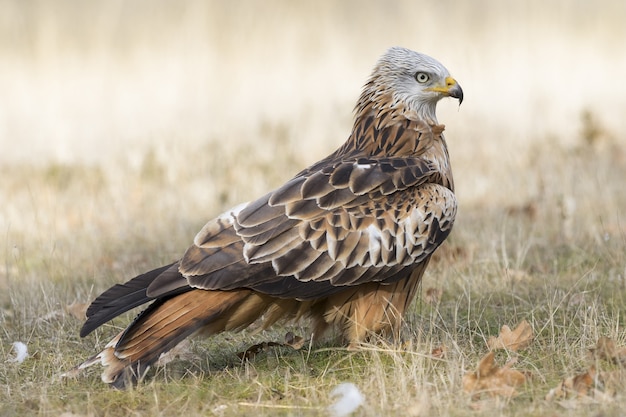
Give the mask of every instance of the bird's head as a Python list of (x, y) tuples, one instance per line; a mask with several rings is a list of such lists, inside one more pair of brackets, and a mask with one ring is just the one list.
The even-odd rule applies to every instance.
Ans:
[(442, 97), (450, 97), (457, 98), (460, 104), (463, 100), (463, 91), (455, 79), (451, 77), (449, 71), (438, 61), (426, 55), (402, 47), (392, 47), (381, 57), (376, 65), (359, 101), (358, 108), (369, 105), (380, 113), (390, 112), (395, 113), (400, 112), (407, 117), (414, 115), (425, 121), (436, 123), (436, 104)]

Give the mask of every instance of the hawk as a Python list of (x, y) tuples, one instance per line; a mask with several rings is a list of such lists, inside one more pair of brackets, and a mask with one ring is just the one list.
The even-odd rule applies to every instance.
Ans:
[(311, 318), (314, 338), (321, 335), (327, 327), (337, 327), (348, 346), (355, 347), (371, 334), (394, 332), (413, 298), (432, 254), (449, 235), (455, 219), (457, 204), (447, 147), (443, 134), (444, 126), (437, 123), (436, 104), (442, 97), (453, 97), (463, 102), (463, 90), (445, 67), (433, 58), (404, 48), (392, 47), (379, 59), (356, 104), (353, 128), (346, 142), (330, 155), (300, 172), (280, 187), (253, 201), (236, 206), (208, 222), (197, 235), (180, 260), (140, 275), (123, 284), (115, 285), (96, 298), (87, 310), (87, 319), (79, 333), (83, 337), (118, 315), (143, 304), (152, 302), (129, 326), (110, 341), (103, 350), (80, 365), (80, 369), (96, 363), (104, 365), (102, 380), (117, 387), (136, 381), (163, 354), (191, 335), (242, 330), (258, 320), (265, 329), (280, 320)]

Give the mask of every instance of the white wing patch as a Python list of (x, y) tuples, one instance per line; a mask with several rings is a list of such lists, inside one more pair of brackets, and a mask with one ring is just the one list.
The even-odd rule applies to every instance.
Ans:
[(381, 231), (374, 223), (365, 229), (365, 233), (369, 235), (369, 262), (366, 262), (366, 265), (361, 266), (366, 266), (375, 265), (379, 263), (381, 258), (382, 244), (382, 239), (383, 239)]

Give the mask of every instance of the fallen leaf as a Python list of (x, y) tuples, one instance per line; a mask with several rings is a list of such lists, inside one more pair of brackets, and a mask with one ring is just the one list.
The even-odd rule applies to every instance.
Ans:
[(288, 346), (293, 348), (293, 349), (297, 350), (301, 349), (304, 345), (305, 341), (303, 337), (295, 335), (293, 332), (289, 331), (285, 336), (285, 346)]
[(478, 397), (484, 393), (494, 396), (506, 397), (509, 398), (517, 395), (516, 388), (526, 382), (527, 376), (521, 372), (510, 368), (517, 360), (512, 360), (500, 368), (495, 364), (495, 355), (492, 350), (482, 358), (479, 363), (476, 371), (468, 373), (463, 377), (463, 385), (464, 391), (471, 393), (473, 397)]
[(626, 380), (626, 376), (622, 370), (610, 371), (597, 371), (595, 367), (591, 366), (587, 371), (565, 379), (559, 383), (559, 385), (549, 391), (545, 398), (547, 401), (558, 400), (559, 404), (567, 408), (575, 408), (582, 404), (612, 402), (617, 394), (623, 392)]
[(592, 366), (584, 373), (579, 374), (572, 377), (569, 377), (560, 382), (558, 386), (549, 391), (545, 398), (548, 402), (557, 399), (566, 399), (574, 396), (578, 397), (583, 396), (588, 396), (594, 384), (596, 373), (595, 367)]
[(589, 349), (591, 354), (593, 358), (605, 360), (611, 362), (622, 365), (626, 365), (626, 347), (618, 348), (613, 340), (607, 337), (600, 337), (597, 342), (596, 347)]
[(507, 349), (515, 352), (528, 346), (533, 340), (534, 336), (532, 328), (526, 320), (522, 320), (514, 330), (511, 330), (507, 325), (503, 325), (501, 329), (499, 337), (490, 337), (487, 343), (490, 350)]
[(445, 345), (441, 345), (441, 346), (434, 348), (431, 352), (431, 356), (434, 358), (440, 359), (445, 357), (447, 349)]
[(66, 306), (65, 309), (68, 314), (80, 320), (86, 320), (86, 313), (88, 306), (89, 308), (89, 303), (81, 303), (75, 302)]

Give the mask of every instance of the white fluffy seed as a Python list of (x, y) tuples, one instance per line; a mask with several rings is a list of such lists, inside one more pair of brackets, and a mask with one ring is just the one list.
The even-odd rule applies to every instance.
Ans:
[(330, 394), (331, 398), (338, 397), (337, 401), (329, 407), (329, 410), (333, 416), (340, 417), (344, 417), (349, 415), (352, 413), (364, 402), (365, 398), (356, 385), (348, 382), (349, 383), (342, 383), (333, 389)]
[(8, 360), (8, 362), (21, 364), (28, 356), (28, 350), (26, 344), (25, 344), (21, 342), (13, 342), (12, 346), (14, 351), (15, 351), (16, 356), (15, 357)]

